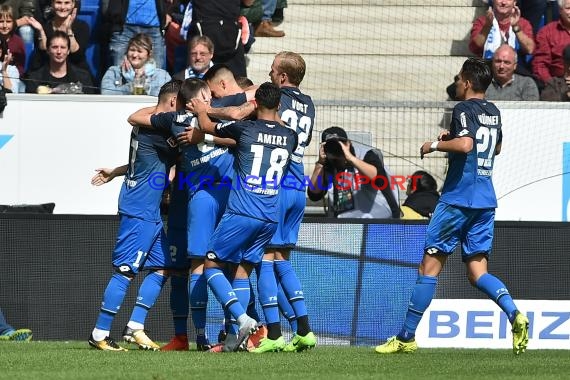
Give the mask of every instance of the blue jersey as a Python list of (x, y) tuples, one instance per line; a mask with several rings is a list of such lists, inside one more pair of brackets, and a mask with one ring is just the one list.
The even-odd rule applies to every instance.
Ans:
[(131, 134), (128, 169), (119, 196), (119, 213), (149, 221), (161, 221), (160, 206), (163, 190), (167, 183), (167, 171), (175, 161), (177, 151), (166, 141), (169, 135), (163, 132), (134, 127)]
[(315, 118), (315, 107), (310, 97), (300, 92), (299, 88), (289, 87), (282, 87), (280, 104), (278, 112), (281, 118), (298, 136), (298, 145), (291, 158), (291, 163), (287, 174), (295, 178), (286, 178), (291, 183), (298, 182), (293, 186), (297, 189), (304, 192), (304, 170), (303, 159), (305, 150), (311, 141)]
[(278, 199), (279, 185), (281, 178), (288, 168), (292, 153), (297, 145), (297, 134), (292, 130), (272, 121), (260, 120), (218, 124), (216, 128), (217, 136), (232, 138), (238, 143), (235, 148), (236, 162), (236, 171), (228, 201), (227, 210), (233, 213), (273, 222), (277, 222), (279, 214)]
[(440, 201), (449, 204), (457, 206), (478, 209), (498, 207), (492, 180), (492, 174), (495, 156), (495, 147), (502, 142), (501, 117), (500, 112), (493, 103), (480, 99), (471, 99), (458, 104), (454, 107), (450, 131), (450, 137), (462, 137), (467, 136), (473, 139), (473, 148), (468, 154), (458, 153), (449, 153), (449, 168), (442, 191)]
[[(200, 143), (195, 145), (188, 145), (181, 148), (182, 154), (182, 164), (181, 170), (185, 173), (185, 178), (180, 181), (187, 184), (191, 195), (203, 185), (207, 185), (211, 186), (217, 182), (224, 181), (228, 183), (233, 173), (233, 156), (228, 153), (228, 147), (205, 143)], [(157, 114), (151, 116), (151, 123), (154, 128), (164, 131), (168, 131), (175, 136), (184, 131), (187, 126), (196, 127), (198, 120), (193, 114), (181, 111), (179, 112), (170, 112)]]

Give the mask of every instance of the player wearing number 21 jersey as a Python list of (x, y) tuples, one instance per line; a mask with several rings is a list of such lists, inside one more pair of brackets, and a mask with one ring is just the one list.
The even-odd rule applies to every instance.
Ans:
[(505, 284), (499, 278), (487, 272), (487, 265), (491, 252), (493, 238), (495, 210), (497, 203), (491, 178), (495, 156), (500, 153), (502, 144), (501, 115), (495, 105), (484, 98), (486, 89), (491, 83), (492, 75), (488, 65), (481, 59), (469, 58), (464, 63), (455, 83), (458, 97), (463, 100), (454, 107), (449, 133), (440, 134), (441, 141), (425, 142), (420, 149), (421, 156), (438, 150), (449, 153), (449, 167), (441, 196), (427, 229), (422, 262), (420, 266), (417, 280), (414, 286), (403, 326), (400, 333), (375, 349), (376, 353), (387, 354), (402, 352), (412, 352), (416, 350), (415, 333), (424, 312), (429, 306), (434, 295), (438, 277), (447, 259), (460, 243), (462, 259), (466, 266), (467, 278), (471, 284), (485, 294), (499, 306), (507, 316), (512, 325), (514, 354), (525, 352), (528, 342), (529, 321), (517, 308)]

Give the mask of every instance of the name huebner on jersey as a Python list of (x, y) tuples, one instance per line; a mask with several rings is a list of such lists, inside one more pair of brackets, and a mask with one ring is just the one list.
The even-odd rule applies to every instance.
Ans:
[(499, 116), (495, 115), (493, 116), (484, 114), (480, 114), (479, 116), (478, 114), (478, 119), (481, 124), (488, 125), (498, 125), (499, 123)]

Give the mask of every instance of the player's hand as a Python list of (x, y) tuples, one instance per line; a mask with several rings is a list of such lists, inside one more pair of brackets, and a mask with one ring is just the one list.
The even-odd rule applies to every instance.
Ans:
[(91, 179), (91, 184), (95, 186), (99, 186), (104, 184), (112, 180), (116, 176), (113, 171), (113, 169), (107, 168), (99, 168), (97, 169), (96, 170), (97, 174)]
[(449, 130), (443, 130), (439, 133), (438, 137), (438, 141), (447, 141), (451, 139), (450, 132)]
[(203, 99), (197, 98), (192, 98), (188, 104), (187, 105), (188, 110), (195, 114), (206, 113), (207, 113), (210, 107), (209, 103), (204, 101)]
[(186, 127), (184, 132), (179, 133), (177, 136), (177, 140), (178, 144), (183, 146), (192, 144), (193, 143), (192, 139), (195, 128), (189, 126), (187, 127)]
[(420, 158), (422, 159), (425, 157), (423, 156), (432, 152), (431, 147), (432, 142), (430, 141), (428, 141), (423, 144), (420, 149)]

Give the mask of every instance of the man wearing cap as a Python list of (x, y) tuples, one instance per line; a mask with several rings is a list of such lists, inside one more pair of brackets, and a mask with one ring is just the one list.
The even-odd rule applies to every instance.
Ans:
[(564, 73), (562, 77), (555, 77), (550, 80), (546, 85), (541, 94), (540, 99), (546, 101), (570, 101), (570, 44), (563, 49), (562, 55), (564, 62)]
[(382, 151), (362, 144), (350, 141), (345, 130), (340, 127), (333, 126), (323, 131), (319, 153), (319, 157), (311, 177), (311, 185), (307, 188), (309, 198), (313, 201), (317, 201), (323, 198), (326, 193), (328, 202), (327, 215), (340, 218), (399, 218), (401, 214), (398, 203), (399, 196), (398, 187), (393, 185), (390, 174), (384, 165)]

